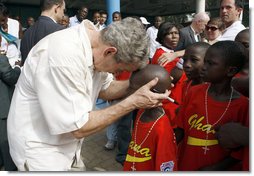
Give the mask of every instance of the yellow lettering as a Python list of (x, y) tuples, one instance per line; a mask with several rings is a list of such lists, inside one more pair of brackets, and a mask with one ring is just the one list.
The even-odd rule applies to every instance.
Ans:
[[(195, 118), (197, 118), (197, 114), (192, 115), (189, 119), (188, 122), (191, 126), (190, 129), (194, 127), (196, 122)], [(194, 119), (194, 120), (193, 121), (193, 119)]]
[(215, 130), (213, 128), (211, 131), (212, 125), (208, 124), (203, 125), (202, 122), (203, 121), (205, 117), (203, 116), (199, 118), (198, 119), (198, 115), (197, 114), (193, 114), (189, 119), (188, 122), (190, 126), (189, 130), (190, 129), (195, 128), (195, 129), (205, 131), (208, 133), (212, 133), (215, 134)]
[(203, 125), (201, 122), (204, 118), (204, 116), (203, 116), (197, 120), (196, 123), (196, 124), (194, 128), (198, 129), (196, 130), (201, 130)]
[(131, 141), (129, 145), (129, 149), (130, 148), (134, 151), (141, 154), (141, 155), (145, 155), (147, 157), (151, 156), (150, 151), (150, 149), (148, 148), (141, 148), (141, 146), (134, 143), (134, 141)]
[(143, 148), (139, 151), (141, 155), (145, 155), (146, 157), (151, 156), (150, 152), (149, 154), (150, 150), (149, 148)]

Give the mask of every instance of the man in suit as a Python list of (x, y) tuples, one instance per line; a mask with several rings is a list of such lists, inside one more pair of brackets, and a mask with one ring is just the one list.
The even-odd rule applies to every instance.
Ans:
[(21, 46), (22, 64), (24, 64), (25, 60), (26, 59), (29, 52), (36, 43), (46, 36), (56, 31), (58, 31), (65, 28), (62, 25), (58, 24), (62, 19), (64, 15), (65, 7), (65, 1), (63, 0), (42, 0), (41, 3), (41, 11), (42, 9), (41, 15), (35, 23), (35, 24), (28, 29), (25, 33), (21, 42)]
[[(0, 55), (0, 107), (0, 168), (2, 171), (1, 167), (3, 166), (5, 171), (13, 171), (17, 170), (17, 169), (10, 155), (9, 150), (9, 146), (7, 136), (7, 118), (10, 106), (12, 94), (16, 83), (19, 77), (21, 71), (19, 67), (19, 66), (12, 68), (10, 64), (9, 63), (8, 58), (4, 55)], [(19, 64), (16, 61), (16, 65)]]
[(189, 26), (185, 27), (180, 30), (180, 39), (178, 45), (176, 49), (177, 51), (182, 50), (183, 50), (188, 46), (196, 42), (201, 41), (201, 39), (200, 35), (204, 30), (206, 25), (210, 19), (207, 13), (203, 12), (200, 12), (195, 15), (193, 21), (192, 19), (192, 23)]

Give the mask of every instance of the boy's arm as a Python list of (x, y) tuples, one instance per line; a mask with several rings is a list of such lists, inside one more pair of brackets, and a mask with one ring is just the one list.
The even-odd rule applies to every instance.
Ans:
[(227, 157), (223, 160), (213, 165), (208, 166), (200, 168), (199, 171), (226, 171), (231, 167), (238, 163), (239, 162), (241, 161), (239, 160), (234, 158), (230, 156), (228, 157)]

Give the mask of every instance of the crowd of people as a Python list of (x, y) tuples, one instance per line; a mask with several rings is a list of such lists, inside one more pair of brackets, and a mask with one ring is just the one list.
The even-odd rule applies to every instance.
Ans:
[[(162, 16), (155, 16), (152, 25), (145, 17), (133, 16), (123, 18), (120, 12), (116, 11), (111, 16), (104, 10), (94, 11), (91, 21), (87, 19), (89, 7), (80, 5), (75, 15), (70, 17), (66, 12), (65, 0), (42, 0), (41, 5), (41, 14), (36, 20), (32, 17), (27, 18), (27, 27), (22, 27), (21, 21), (10, 18), (8, 10), (4, 4), (0, 4), (0, 124), (0, 166), (4, 171), (85, 171), (81, 153), (84, 138), (106, 128), (107, 142), (104, 146), (105, 150), (112, 150), (117, 147), (116, 161), (123, 165), (123, 171), (249, 171), (249, 48), (250, 32), (240, 21), (243, 5), (241, 0), (220, 0), (220, 12), (217, 17), (211, 17), (205, 12), (196, 13), (189, 25), (185, 26), (168, 21)], [(112, 23), (107, 25), (107, 18), (112, 18)]]

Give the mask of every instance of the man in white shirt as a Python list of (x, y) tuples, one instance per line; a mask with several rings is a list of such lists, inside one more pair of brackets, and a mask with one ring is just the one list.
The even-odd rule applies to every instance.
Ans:
[(158, 30), (158, 29), (160, 25), (163, 21), (162, 17), (160, 16), (156, 16), (154, 20), (154, 26), (152, 26), (147, 29), (147, 33), (150, 39), (150, 53), (149, 57), (151, 60), (156, 50), (156, 48), (160, 46), (160, 44), (156, 41)]
[(106, 22), (108, 17), (108, 13), (106, 11), (102, 10), (98, 12), (100, 13), (99, 25), (98, 23), (98, 29), (101, 30), (105, 28), (106, 26)]
[(230, 40), (234, 41), (235, 38), (237, 34), (241, 31), (245, 29), (245, 26), (241, 24), (241, 22), (239, 18), (243, 10), (243, 5), (241, 0), (221, 0), (220, 9), (220, 16), (226, 27), (226, 28), (219, 40), (222, 41), (226, 40)]
[(80, 24), (85, 18), (86, 20), (86, 18), (88, 14), (88, 8), (85, 6), (81, 6), (77, 11), (76, 15), (71, 17), (70, 18), (70, 27)]
[(161, 101), (169, 95), (168, 91), (162, 94), (153, 93), (149, 90), (159, 81), (155, 78), (137, 91), (118, 103), (101, 110), (95, 110), (95, 102), (98, 97), (107, 100), (117, 99), (127, 95), (129, 82), (127, 81), (115, 81), (110, 73), (115, 73), (123, 71), (134, 71), (146, 65), (148, 60), (148, 53), (149, 39), (140, 21), (133, 18), (126, 18), (123, 20), (112, 24), (102, 31), (98, 31), (90, 21), (85, 20), (79, 25), (53, 33), (44, 38), (34, 46), (28, 56), (17, 84), (12, 100), (7, 124), (10, 152), (14, 162), (20, 171), (65, 171), (70, 170), (75, 167), (82, 170), (84, 167), (80, 158), (80, 154), (83, 138), (101, 130), (135, 109), (155, 107), (161, 105)]

